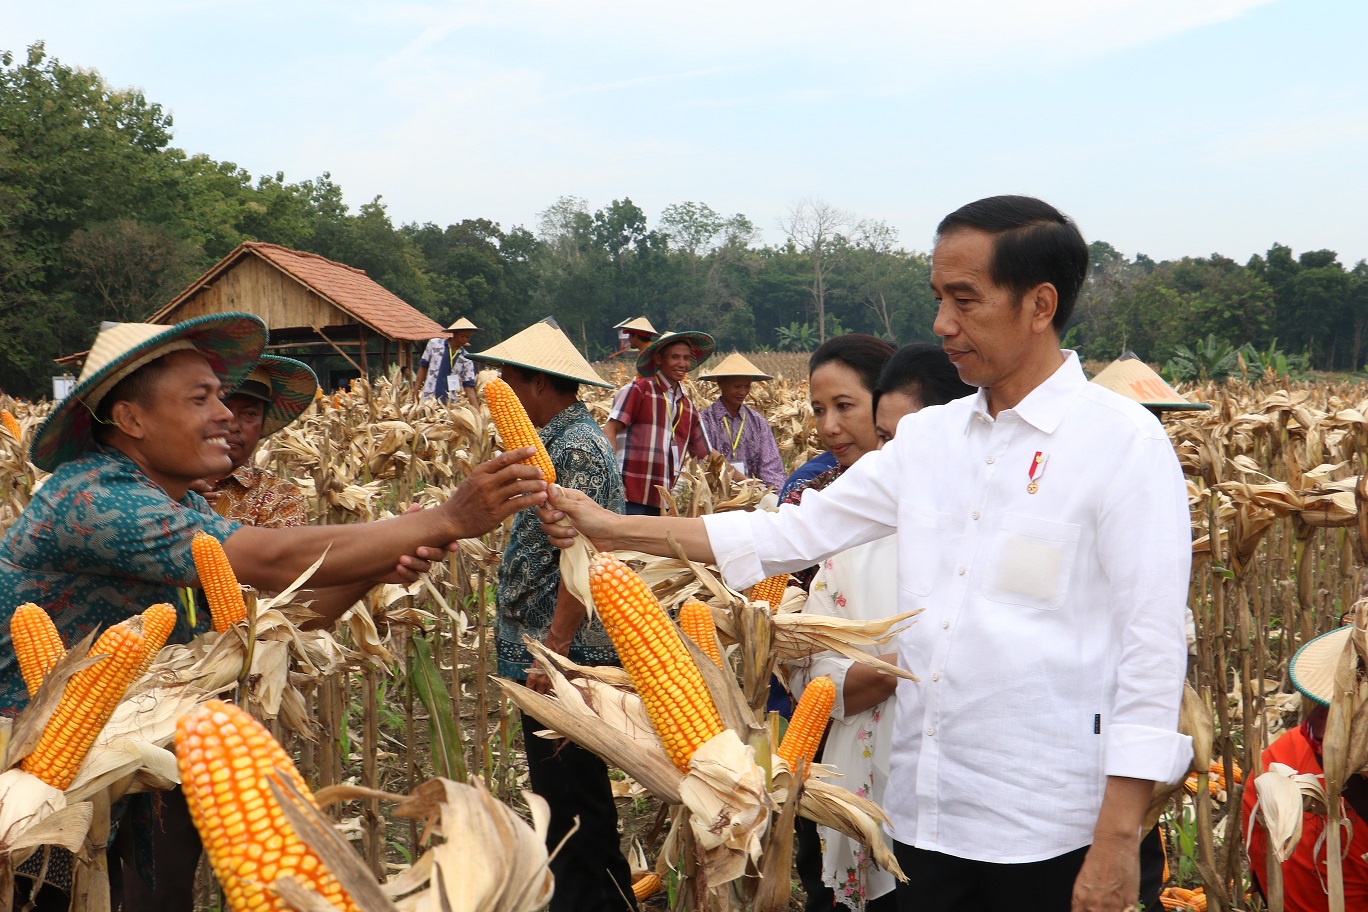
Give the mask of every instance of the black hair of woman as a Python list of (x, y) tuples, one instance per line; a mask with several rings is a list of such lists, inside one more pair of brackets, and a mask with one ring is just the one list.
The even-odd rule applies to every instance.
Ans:
[(873, 391), (873, 405), (876, 410), (881, 394), (899, 392), (915, 397), (924, 406), (940, 405), (976, 393), (977, 389), (961, 381), (957, 369), (939, 345), (933, 343), (917, 342), (902, 346), (886, 361)]
[(890, 343), (871, 335), (860, 333), (848, 333), (829, 339), (820, 345), (810, 357), (808, 366), (809, 376), (825, 363), (838, 362), (850, 368), (859, 376), (863, 386), (871, 392), (876, 388), (882, 368), (895, 351)]

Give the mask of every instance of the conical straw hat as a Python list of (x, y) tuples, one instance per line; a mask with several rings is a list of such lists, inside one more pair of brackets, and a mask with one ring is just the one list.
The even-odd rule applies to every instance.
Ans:
[(318, 388), (316, 376), (309, 367), (293, 359), (271, 355), (263, 355), (257, 366), (232, 393), (262, 399), (267, 405), (262, 422), (261, 437), (266, 437), (289, 425), (307, 410), (312, 403)]
[(56, 467), (89, 451), (94, 445), (93, 427), (95, 412), (102, 400), (119, 382), (141, 367), (172, 351), (194, 349), (204, 355), (225, 389), (236, 388), (255, 365), (267, 342), (267, 329), (259, 317), (245, 313), (232, 312), (202, 316), (173, 325), (130, 323), (104, 323), (90, 350), (78, 382), (35, 433), (30, 444), (30, 460), (45, 471), (54, 471)]
[(1317, 703), (1328, 706), (1334, 694), (1334, 684), (1336, 669), (1353, 630), (1353, 626), (1345, 626), (1315, 638), (1300, 648), (1289, 665), (1289, 672), (1292, 683), (1303, 694)]
[(1173, 410), (1206, 410), (1211, 408), (1210, 404), (1193, 402), (1187, 400), (1158, 374), (1142, 361), (1132, 356), (1118, 359), (1092, 378), (1092, 382), (1150, 408)]
[(715, 342), (709, 334), (699, 331), (666, 332), (639, 352), (637, 359), (637, 371), (640, 376), (649, 377), (654, 373), (651, 364), (654, 354), (662, 348), (682, 341), (690, 343), (693, 360), (697, 364), (712, 354)]
[(446, 328), (447, 331), (468, 330), (475, 331), (480, 329), (467, 318), (463, 316), (454, 322)]
[(647, 318), (643, 315), (629, 320), (624, 320), (612, 328), (619, 330), (636, 333), (641, 335), (656, 336), (660, 334), (653, 326)]
[(473, 360), (521, 367), (604, 388), (612, 388), (612, 384), (605, 382), (575, 347), (569, 338), (548, 318), (525, 329), (486, 351), (471, 355)]
[(738, 352), (733, 352), (725, 358), (717, 365), (706, 373), (700, 375), (698, 380), (713, 380), (738, 377), (759, 380), (769, 380), (774, 378), (759, 369), (751, 362)]

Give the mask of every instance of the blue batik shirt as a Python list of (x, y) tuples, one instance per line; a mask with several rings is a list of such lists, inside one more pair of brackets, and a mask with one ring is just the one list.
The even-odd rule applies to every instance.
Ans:
[(241, 525), (216, 515), (200, 495), (190, 491), (178, 503), (120, 451), (102, 447), (58, 467), (0, 541), (0, 714), (13, 714), (29, 700), (9, 636), (9, 620), (17, 606), (31, 601), (48, 611), (68, 648), (90, 632), (124, 620), (156, 603), (169, 603), (178, 610), (178, 620), (170, 642), (188, 642), (195, 633), (210, 629), (206, 610), (197, 611), (197, 628), (191, 630), (178, 590), (199, 585), (190, 544), (195, 533), (203, 530), (223, 542)]
[[(497, 596), (496, 641), (498, 674), (517, 681), (525, 681), (532, 659), (522, 640), (525, 634), (543, 643), (552, 623), (560, 579), (558, 550), (549, 544), (533, 510), (524, 510), (516, 515), (501, 563)], [(558, 484), (581, 491), (605, 508), (620, 513), (623, 508), (623, 487), (612, 447), (583, 404), (577, 402), (557, 414), (539, 433), (556, 471)], [(567, 656), (582, 665), (619, 665), (611, 640), (598, 617), (585, 620), (573, 638)]]

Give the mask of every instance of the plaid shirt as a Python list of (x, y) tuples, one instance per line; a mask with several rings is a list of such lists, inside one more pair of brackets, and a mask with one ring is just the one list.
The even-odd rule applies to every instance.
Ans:
[(767, 420), (757, 410), (742, 404), (740, 416), (733, 418), (720, 400), (701, 411), (701, 420), (712, 447), (730, 462), (740, 462), (746, 475), (760, 480), (777, 490), (784, 485), (785, 475), (782, 461), (773, 432)]
[(627, 389), (627, 393), (610, 414), (610, 420), (618, 421), (627, 427), (625, 452), (620, 454), (625, 498), (629, 502), (659, 507), (664, 503), (656, 487), (673, 488), (685, 452), (701, 459), (709, 453), (708, 441), (697, 412), (681, 387), (672, 387), (665, 378), (658, 374), (649, 378), (637, 378)]

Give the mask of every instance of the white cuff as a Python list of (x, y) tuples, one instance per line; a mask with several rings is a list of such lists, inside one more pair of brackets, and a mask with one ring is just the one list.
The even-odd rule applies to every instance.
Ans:
[(726, 582), (735, 589), (744, 589), (766, 578), (750, 531), (750, 514), (742, 511), (702, 516), (713, 554)]
[(1168, 783), (1177, 782), (1185, 776), (1190, 766), (1193, 754), (1191, 738), (1176, 731), (1132, 724), (1112, 724), (1106, 729), (1103, 753), (1103, 771), (1105, 776), (1116, 776)]

